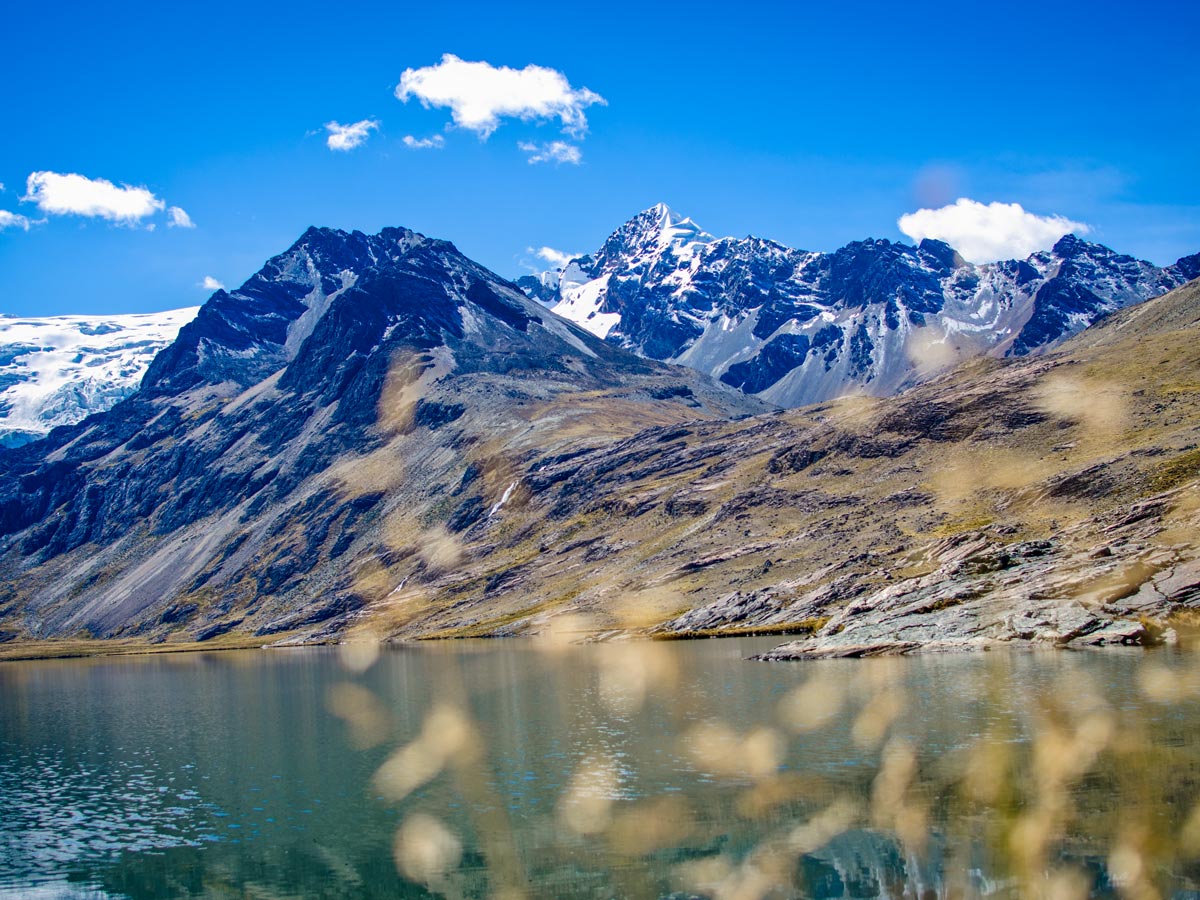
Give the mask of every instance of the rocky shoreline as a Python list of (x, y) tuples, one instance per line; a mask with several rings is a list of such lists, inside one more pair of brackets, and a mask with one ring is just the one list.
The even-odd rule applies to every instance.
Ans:
[(1200, 609), (1200, 560), (1190, 543), (1170, 544), (1162, 539), (1169, 529), (1182, 532), (1200, 525), (1193, 512), (1184, 523), (1167, 521), (1164, 514), (1184, 499), (1177, 491), (1132, 504), (1067, 529), (1046, 540), (1014, 540), (1003, 526), (967, 531), (941, 539), (926, 550), (924, 563), (928, 571), (908, 578), (884, 571), (879, 579), (838, 576), (806, 591), (801, 583), (747, 594), (736, 592), (656, 627), (655, 634), (783, 629), (791, 622), (796, 631), (810, 633), (755, 658), (773, 660), (899, 655), (917, 652), (973, 651), (1020, 646), (1074, 649), (1121, 646), (1150, 646), (1177, 641), (1174, 625)]

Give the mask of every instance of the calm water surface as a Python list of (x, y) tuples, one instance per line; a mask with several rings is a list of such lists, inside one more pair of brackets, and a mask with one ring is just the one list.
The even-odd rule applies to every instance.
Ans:
[(0, 664), (0, 897), (485, 897), (819, 897), (1020, 895), (1022, 857), (1013, 824), (1058, 783), (1067, 804), (1035, 865), (1070, 872), (1091, 896), (1128, 895), (1139, 877), (1167, 896), (1190, 897), (1198, 871), (1186, 833), (1200, 783), (1200, 711), (1192, 656), (1156, 654), (1148, 676), (1143, 654), (1008, 654), (774, 664), (745, 661), (772, 640), (728, 639), (631, 647), (591, 646), (548, 652), (524, 641), (465, 642), (383, 650), (377, 658), (325, 648)]

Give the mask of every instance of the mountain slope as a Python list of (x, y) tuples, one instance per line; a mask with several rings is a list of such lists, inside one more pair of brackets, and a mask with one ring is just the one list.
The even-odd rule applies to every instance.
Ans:
[(1028, 642), (1071, 647), (1154, 642), (1172, 622), (1193, 619), (1200, 604), (1200, 503), (1196, 503), (1200, 466), (1200, 283), (1193, 284), (1114, 316), (1051, 353), (1036, 358), (978, 359), (895, 398), (848, 400), (746, 420), (654, 428), (605, 449), (532, 463), (514, 476), (527, 495), (501, 519), (466, 532), (462, 564), (429, 579), (406, 583), (362, 612), (356, 628), (375, 635), (417, 637), (634, 630), (665, 636), (752, 633), (807, 635), (775, 656), (859, 655), (934, 647), (960, 649)]
[(802, 252), (759, 238), (715, 238), (661, 204), (639, 214), (611, 235), (596, 255), (575, 260), (557, 275), (557, 291), (549, 290), (547, 276), (522, 282), (532, 296), (599, 336), (644, 356), (689, 365), (737, 388), (783, 406), (798, 406), (852, 393), (887, 396), (973, 355), (1022, 355), (1044, 351), (1111, 311), (1161, 294), (1197, 275), (1200, 257), (1187, 257), (1166, 270), (1067, 235), (1050, 250), (1027, 258), (980, 266), (968, 264), (944, 243), (925, 239), (917, 248), (880, 239), (855, 242), (831, 254)]
[(248, 636), (275, 641), (641, 631), (663, 636), (756, 632), (804, 635), (776, 656), (847, 655), (1034, 641), (1059, 646), (1151, 642), (1200, 604), (1200, 505), (1196, 501), (1200, 464), (1200, 283), (1117, 313), (1050, 353), (1034, 357), (978, 358), (892, 399), (853, 398), (777, 413), (694, 372), (636, 357), (556, 317), (446, 244), (397, 229), (372, 236), (313, 230), (242, 288), (215, 299), (152, 368), (142, 393), (43, 442), (0, 453), (0, 631), (10, 638), (88, 636), (182, 643)]
[(73, 424), (96, 412), (102, 412), (136, 391), (145, 371), (156, 354), (173, 341), (182, 326), (196, 316), (197, 307), (159, 313), (106, 316), (0, 317), (0, 446), (16, 446), (42, 437), (56, 426)]
[(458, 534), (521, 500), (510, 474), (532, 455), (560, 454), (602, 445), (649, 425), (759, 412), (765, 408), (690, 371), (636, 358), (557, 318), (450, 245), (403, 229), (387, 229), (375, 236), (312, 228), (237, 290), (217, 293), (148, 368), (141, 391), (103, 414), (54, 432), (48, 440), (0, 453), (0, 563), (4, 580), (0, 625), (9, 635), (203, 639), (234, 630), (271, 635), (338, 619), (377, 597), (379, 566), (404, 558), (423, 572), (446, 561), (430, 547), (455, 547)]

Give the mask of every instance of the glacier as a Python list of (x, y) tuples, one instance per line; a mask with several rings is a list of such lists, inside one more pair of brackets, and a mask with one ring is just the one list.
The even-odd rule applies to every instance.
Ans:
[(55, 426), (73, 424), (96, 412), (103, 412), (136, 391), (155, 354), (173, 342), (182, 327), (196, 317), (198, 306), (153, 313), (86, 316), (14, 317), (0, 315), (0, 446), (17, 446), (43, 437)]

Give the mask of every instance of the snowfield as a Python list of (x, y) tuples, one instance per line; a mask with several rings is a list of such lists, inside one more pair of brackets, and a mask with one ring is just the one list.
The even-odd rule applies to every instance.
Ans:
[(196, 316), (199, 306), (156, 313), (97, 316), (14, 317), (0, 316), (0, 446), (16, 446), (43, 437), (52, 427), (76, 423), (91, 414), (106, 410), (135, 391), (154, 356), (173, 341), (182, 327)]

